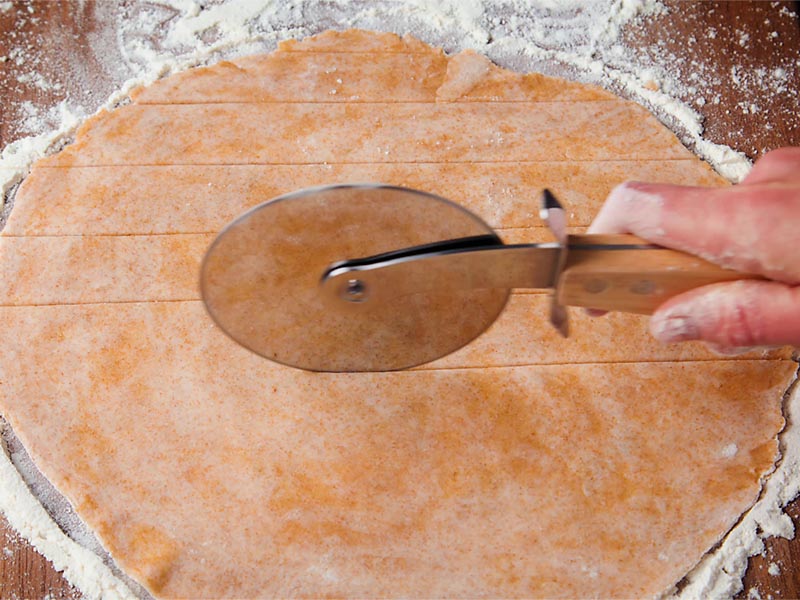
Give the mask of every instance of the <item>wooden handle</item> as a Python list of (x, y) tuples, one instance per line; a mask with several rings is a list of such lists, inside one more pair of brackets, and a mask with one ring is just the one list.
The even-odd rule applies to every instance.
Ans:
[(565, 305), (644, 314), (650, 314), (662, 303), (671, 297), (694, 288), (713, 283), (745, 279), (764, 279), (760, 276), (726, 269), (687, 253), (663, 248), (627, 249), (581, 249), (582, 245), (618, 246), (623, 245), (650, 245), (647, 241), (632, 235), (587, 235), (569, 235), (569, 249), (566, 263), (559, 280), (557, 288), (558, 299), (561, 304)]

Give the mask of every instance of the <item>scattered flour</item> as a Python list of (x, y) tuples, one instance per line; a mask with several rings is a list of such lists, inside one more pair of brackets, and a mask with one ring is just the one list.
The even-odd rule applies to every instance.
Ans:
[(698, 566), (684, 579), (686, 584), (676, 596), (683, 599), (732, 597), (742, 590), (742, 581), (748, 558), (764, 551), (763, 537), (777, 537), (792, 538), (795, 532), (792, 519), (781, 509), (800, 494), (800, 443), (800, 386), (794, 385), (784, 404), (784, 414), (788, 423), (780, 438), (781, 460), (765, 482), (760, 499), (742, 518), (738, 525), (731, 530), (717, 550), (705, 556)]
[[(704, 138), (701, 117), (691, 106), (718, 105), (721, 99), (703, 90), (710, 86), (733, 82), (745, 97), (756, 97), (768, 81), (775, 93), (790, 93), (785, 81), (800, 65), (800, 61), (775, 66), (771, 72), (758, 73), (736, 68), (724, 77), (695, 64), (689, 65), (697, 81), (687, 83), (676, 76), (665, 50), (658, 45), (625, 45), (625, 31), (631, 23), (660, 16), (668, 9), (656, 0), (510, 0), (498, 5), (485, 0), (410, 0), (404, 4), (387, 0), (313, 0), (309, 2), (278, 0), (153, 0), (146, 2), (92, 2), (95, 17), (113, 37), (93, 33), (89, 40), (94, 54), (104, 60), (101, 73), (70, 73), (69, 81), (51, 81), (42, 76), (35, 40), (11, 42), (8, 54), (0, 58), (24, 71), (17, 84), (42, 92), (62, 92), (63, 99), (44, 110), (32, 104), (13, 107), (21, 136), (0, 152), (0, 194), (8, 198), (6, 213), (14, 190), (34, 161), (68, 142), (81, 121), (100, 108), (110, 108), (125, 100), (130, 90), (173, 72), (224, 58), (272, 50), (280, 40), (311, 35), (325, 29), (355, 27), (411, 34), (450, 53), (472, 48), (504, 67), (522, 71), (535, 71), (600, 84), (644, 104), (680, 135), (684, 142), (730, 180), (739, 181), (751, 167), (745, 155)], [(760, 500), (725, 538), (720, 547), (687, 576), (678, 596), (682, 598), (731, 596), (740, 591), (748, 557), (763, 550), (762, 536), (793, 536), (792, 520), (781, 509), (800, 493), (800, 425), (800, 394), (794, 393), (786, 400), (787, 427), (781, 437), (782, 460), (766, 483)], [(12, 525), (63, 572), (68, 580), (90, 598), (135, 597), (132, 592), (88, 546), (103, 554), (94, 541), (70, 531), (84, 546), (64, 535), (23, 481), (18, 464), (2, 452), (0, 456), (0, 508)], [(748, 114), (759, 112), (759, 105), (749, 102), (739, 108)], [(12, 2), (0, 2), (0, 14), (13, 9)], [(36, 476), (30, 471), (26, 483), (36, 490)], [(706, 34), (710, 40), (723, 33), (709, 27)], [(733, 455), (738, 449), (732, 446), (721, 449), (724, 455)], [(741, 31), (739, 39), (746, 47), (749, 34)], [(753, 587), (747, 596), (759, 599), (759, 591)], [(37, 18), (29, 5), (30, 18)], [(68, 87), (73, 78), (79, 85)]]
[[(623, 32), (629, 23), (663, 14), (667, 10), (656, 0), (510, 0), (499, 5), (485, 0), (413, 0), (403, 3), (381, 0), (287, 2), (279, 0), (226, 0), (213, 2), (196, 0), (156, 0), (137, 3), (94, 3), (95, 18), (108, 24), (103, 29), (117, 32), (112, 41), (100, 35), (91, 40), (95, 55), (108, 58), (101, 77), (83, 72), (73, 73), (83, 86), (72, 88), (64, 107), (69, 113), (67, 126), (32, 132), (26, 125), (24, 134), (40, 134), (2, 151), (0, 167), (11, 166), (23, 171), (52, 143), (61, 143), (75, 124), (102, 106), (109, 106), (124, 98), (131, 88), (188, 67), (240, 55), (272, 50), (280, 40), (310, 35), (329, 28), (339, 29), (353, 27), (410, 34), (452, 53), (471, 48), (503, 66), (520, 71), (535, 71), (603, 85), (644, 104), (682, 137), (683, 141), (731, 181), (739, 181), (751, 167), (745, 155), (705, 139), (700, 115), (683, 98), (685, 85), (677, 80), (670, 67), (673, 63), (656, 50), (649, 54), (623, 42)], [(37, 39), (12, 48), (7, 58), (28, 69), (21, 84), (47, 90), (59, 85), (38, 75)], [(6, 191), (21, 178), (19, 174), (0, 172), (0, 190)]]
[(721, 452), (721, 456), (725, 458), (733, 458), (738, 452), (738, 447), (735, 443), (731, 443), (723, 448)]
[(63, 572), (65, 578), (88, 598), (109, 600), (135, 598), (133, 594), (123, 582), (113, 574), (98, 555), (72, 540), (61, 531), (44, 508), (33, 494), (3, 449), (0, 453), (0, 509), (12, 527), (30, 542), (38, 551), (51, 560), (55, 569)]

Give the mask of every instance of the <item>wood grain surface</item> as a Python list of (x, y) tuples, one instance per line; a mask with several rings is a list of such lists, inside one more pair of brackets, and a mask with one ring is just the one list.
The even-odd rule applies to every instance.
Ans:
[[(631, 44), (641, 43), (655, 63), (668, 64), (678, 72), (681, 81), (692, 82), (695, 89), (686, 93), (697, 111), (705, 117), (706, 137), (746, 153), (752, 160), (771, 149), (787, 145), (800, 145), (797, 109), (800, 92), (800, 25), (797, 15), (800, 9), (796, 2), (668, 2), (668, 10), (627, 31)], [(30, 133), (32, 109), (51, 106), (64, 99), (74, 99), (86, 105), (99, 104), (119, 81), (119, 74), (107, 56), (101, 61), (91, 49), (106, 39), (109, 52), (114, 52), (114, 32), (107, 19), (97, 17), (99, 12), (124, 11), (130, 0), (73, 2), (12, 0), (10, 8), (0, 8), (0, 148)], [(61, 575), (0, 517), (3, 551), (0, 555), (0, 598), (77, 598), (81, 595), (67, 584)], [(800, 598), (800, 537), (793, 540), (769, 539), (765, 553), (750, 560), (742, 596)], [(23, 75), (30, 73), (33, 65), (43, 76), (44, 85), (32, 85)], [(788, 510), (797, 525), (800, 516), (800, 501), (793, 502)], [(776, 72), (778, 64), (790, 66)]]

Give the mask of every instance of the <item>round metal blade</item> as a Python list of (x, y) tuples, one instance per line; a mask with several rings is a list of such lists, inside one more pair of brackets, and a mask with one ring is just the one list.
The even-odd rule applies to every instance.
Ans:
[(285, 195), (255, 207), (227, 226), (211, 245), (201, 268), (201, 294), (211, 316), (230, 337), (249, 349), (276, 362), (313, 371), (381, 371), (402, 369), (425, 363), (455, 351), (482, 333), (500, 314), (511, 291), (507, 289), (449, 290), (446, 276), (437, 291), (395, 298), (379, 304), (343, 302), (333, 304), (320, 293), (320, 278), (331, 263), (450, 239), (495, 234), (481, 219), (450, 201), (422, 192), (384, 185), (340, 185), (309, 189)]

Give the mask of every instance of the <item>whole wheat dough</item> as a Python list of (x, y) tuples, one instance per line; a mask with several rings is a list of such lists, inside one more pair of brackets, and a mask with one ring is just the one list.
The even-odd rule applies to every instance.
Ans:
[(592, 321), (573, 311), (573, 337), (563, 341), (547, 323), (547, 295), (516, 292), (501, 318), (485, 335), (455, 354), (411, 371), (367, 374), (315, 374), (278, 366), (242, 350), (215, 327), (203, 310), (196, 287), (199, 262), (214, 233), (246, 208), (299, 187), (347, 181), (379, 181), (418, 188), (451, 198), (481, 215), (510, 242), (546, 239), (536, 215), (536, 197), (545, 185), (563, 199), (576, 232), (585, 227), (613, 185), (628, 178), (711, 186), (725, 183), (642, 108), (592, 86), (504, 71), (472, 52), (449, 57), (415, 39), (351, 30), (283, 44), (270, 55), (243, 58), (174, 75), (134, 94), (132, 104), (91, 118), (66, 150), (38, 162), (20, 190), (0, 244), (0, 406), (44, 473), (72, 502), (122, 568), (159, 597), (383, 597), (637, 597), (659, 593), (676, 583), (752, 504), (776, 457), (782, 395), (796, 367), (784, 350), (720, 361), (697, 345), (660, 346), (649, 338), (642, 318), (623, 314)]

